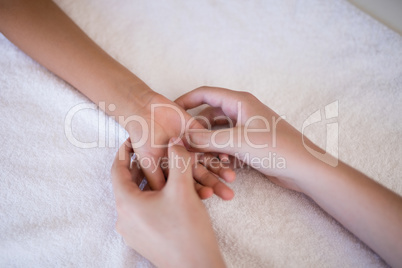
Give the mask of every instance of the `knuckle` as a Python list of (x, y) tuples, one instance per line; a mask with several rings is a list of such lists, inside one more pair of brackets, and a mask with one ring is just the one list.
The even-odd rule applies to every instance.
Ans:
[(203, 166), (201, 167), (196, 169), (195, 174), (194, 174), (197, 180), (197, 181), (205, 183), (208, 181), (209, 177), (210, 174), (208, 170)]
[(208, 181), (210, 177), (210, 176), (209, 172), (206, 171), (202, 173), (198, 179), (202, 182), (206, 182), (204, 183), (208, 182)]

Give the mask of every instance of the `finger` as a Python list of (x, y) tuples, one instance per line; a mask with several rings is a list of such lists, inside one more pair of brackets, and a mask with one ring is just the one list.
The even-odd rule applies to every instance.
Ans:
[(151, 151), (143, 148), (138, 148), (137, 152), (138, 161), (142, 171), (146, 177), (148, 181), (149, 185), (152, 190), (160, 190), (164, 187), (165, 183), (165, 177), (161, 168), (160, 167), (160, 156), (158, 155), (163, 155), (159, 148)]
[(161, 159), (161, 165), (160, 165), (163, 172), (165, 178), (168, 178), (169, 174), (169, 171), (168, 164), (169, 166), (168, 159), (169, 158), (163, 157)]
[(214, 193), (212, 188), (201, 185), (195, 181), (194, 182), (194, 186), (200, 199), (206, 199), (210, 198), (213, 194)]
[[(230, 162), (229, 162), (224, 164), (228, 166), (226, 168), (223, 163), (221, 168), (220, 166), (219, 168), (219, 164), (214, 163), (217, 167), (211, 170), (210, 172), (213, 172), (225, 180), (229, 182), (232, 182), (235, 178), (235, 174), (233, 170), (231, 170), (230, 166), (229, 168)], [(196, 179), (194, 176), (194, 171), (193, 169), (193, 173), (195, 188), (198, 194), (201, 199), (206, 199), (213, 195), (214, 193), (213, 189), (204, 185), (197, 183)], [(198, 153), (190, 152), (191, 157), (195, 159), (194, 160), (198, 161), (199, 160), (203, 162), (203, 163), (207, 162), (208, 164), (213, 162), (211, 161), (207, 161), (203, 159), (200, 159), (200, 155), (204, 155), (204, 153)], [(169, 167), (168, 169), (166, 163), (162, 163), (164, 164), (161, 164), (162, 169), (165, 175), (165, 177), (169, 177)], [(219, 162), (219, 160), (211, 154), (206, 154), (212, 159)], [(193, 168), (197, 167), (196, 166), (195, 164)], [(167, 160), (166, 158), (163, 159)]]
[(134, 153), (130, 138), (127, 139), (127, 140), (123, 142), (118, 151), (116, 154), (113, 165), (112, 170), (114, 170), (114, 168), (127, 167), (127, 169), (130, 165), (131, 161), (131, 155)]
[(192, 167), (194, 163), (194, 159), (191, 157), (190, 152), (187, 151), (182, 140), (178, 138), (172, 138), (170, 141), (171, 144), (176, 144), (168, 147), (169, 165), (169, 176), (168, 180), (167, 187), (172, 187), (177, 188), (178, 185), (182, 185), (186, 190), (194, 189), (193, 182)]
[(147, 178), (149, 187), (153, 190), (160, 190), (164, 187), (166, 183), (164, 174), (161, 168), (157, 166), (153, 166), (151, 165), (150, 167), (146, 166), (147, 167), (142, 167), (142, 170), (146, 178)]
[(224, 113), (228, 116), (233, 119), (237, 119), (238, 109), (238, 103), (247, 99), (251, 99), (251, 93), (240, 92), (222, 88), (212, 87), (200, 87), (183, 95), (174, 101), (179, 105), (185, 109), (185, 110), (193, 108), (203, 104), (208, 104), (214, 107), (220, 107)]
[(227, 116), (225, 114), (220, 107), (213, 107), (211, 106), (206, 108), (199, 113), (195, 116), (194, 117), (200, 124), (204, 126), (204, 128), (211, 130), (213, 127), (221, 125), (227, 125), (230, 127), (234, 127), (236, 124), (236, 120), (233, 120)]
[[(196, 116), (198, 122), (203, 125), (206, 129), (211, 130), (213, 127), (218, 126), (226, 125), (230, 128), (233, 128), (236, 124), (236, 120), (233, 120), (224, 114), (224, 113), (220, 107), (208, 107), (203, 110)], [(219, 159), (223, 162), (228, 162), (230, 157), (226, 154), (222, 153), (220, 154), (219, 155)]]
[[(215, 126), (220, 125), (227, 125), (230, 127), (234, 127), (236, 124), (236, 119), (232, 119), (224, 114), (221, 108), (217, 107), (209, 107), (205, 109), (200, 113), (192, 118), (188, 113), (185, 113), (186, 125), (187, 125), (186, 130), (193, 129), (211, 129)], [(221, 158), (224, 162), (228, 160), (228, 156), (225, 154), (221, 154)], [(190, 148), (189, 143), (188, 145), (187, 139), (183, 139), (186, 148)], [(165, 174), (166, 177), (166, 171)]]
[(131, 154), (133, 151), (130, 140), (129, 139), (122, 144), (117, 153), (115, 157), (114, 162), (112, 166), (112, 180), (113, 190), (117, 199), (118, 196), (126, 195), (130, 193), (136, 192), (140, 191), (137, 184), (133, 183), (133, 176), (136, 177), (139, 175), (139, 171), (136, 167), (130, 170)]
[(229, 156), (229, 167), (233, 170), (237, 168), (241, 168), (248, 167), (248, 164), (233, 156)]
[[(185, 137), (188, 143), (191, 147), (193, 149), (200, 152), (209, 152), (222, 153), (226, 154), (233, 155), (239, 150), (238, 143), (238, 135), (241, 129), (235, 128), (229, 128), (225, 129), (221, 129), (212, 131), (210, 130), (189, 130), (185, 133)], [(244, 148), (241, 149), (244, 151)]]
[(227, 182), (232, 182), (234, 181), (236, 176), (235, 172), (231, 169), (229, 165), (229, 161), (227, 162), (223, 162), (218, 159), (211, 154), (203, 154), (203, 155), (200, 160), (200, 163), (207, 168), (207, 169), (215, 174)]
[(218, 196), (224, 200), (230, 200), (233, 198), (234, 194), (232, 190), (229, 187), (219, 180), (219, 178), (205, 168), (203, 165), (198, 164), (194, 167), (193, 171), (194, 173), (193, 175), (197, 182), (204, 186), (211, 188), (212, 188), (214, 193)]
[(201, 124), (201, 120), (198, 120), (197, 116), (194, 117), (189, 114), (186, 111), (185, 113), (186, 129), (203, 129), (205, 128), (204, 124), (207, 126), (208, 126), (208, 124), (202, 123)]
[[(191, 115), (184, 111), (184, 114), (186, 126), (186, 130), (193, 129), (205, 129), (205, 127), (197, 120), (198, 119), (191, 116)], [(183, 141), (185, 145), (183, 145), (187, 148), (189, 148), (190, 147), (186, 139), (185, 139), (181, 141)]]
[(219, 158), (221, 161), (221, 162), (225, 163), (230, 162), (229, 157), (229, 155), (223, 153), (219, 153)]
[(148, 180), (147, 182), (142, 190), (143, 191), (151, 191), (152, 190), (149, 185)]
[(143, 177), (139, 177), (139, 182), (136, 184), (138, 185), (140, 190), (143, 191), (151, 191), (151, 189), (149, 185), (148, 180), (147, 181), (146, 177), (142, 176)]

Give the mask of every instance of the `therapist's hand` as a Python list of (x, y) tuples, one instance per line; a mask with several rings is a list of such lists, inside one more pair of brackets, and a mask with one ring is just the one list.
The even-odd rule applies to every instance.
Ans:
[(168, 148), (169, 166), (169, 178), (164, 188), (159, 191), (141, 191), (138, 186), (138, 182), (142, 180), (143, 176), (138, 168), (132, 164), (130, 155), (133, 151), (129, 141), (122, 145), (115, 159), (112, 169), (113, 187), (118, 215), (116, 226), (117, 231), (123, 236), (126, 244), (134, 249), (158, 267), (224, 267), (224, 262), (219, 250), (217, 242), (205, 207), (195, 191), (193, 178), (194, 160), (184, 146), (182, 140), (175, 140), (178, 144)]

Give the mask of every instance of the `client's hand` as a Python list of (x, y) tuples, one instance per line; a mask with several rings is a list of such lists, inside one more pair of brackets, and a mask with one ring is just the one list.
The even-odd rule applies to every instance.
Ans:
[[(216, 121), (217, 124), (224, 122), (226, 118), (235, 122), (232, 127), (215, 131), (189, 132), (192, 147), (196, 150), (226, 153), (246, 162), (266, 175), (271, 181), (282, 186), (305, 193), (326, 211), (383, 257), (392, 266), (399, 267), (401, 263), (402, 249), (402, 198), (341, 161), (336, 161), (335, 166), (327, 164), (328, 159), (333, 160), (332, 156), (319, 159), (312, 155), (304, 148), (303, 141), (308, 143), (309, 147), (319, 152), (318, 147), (305, 138), (295, 129), (251, 94), (219, 88), (204, 88), (194, 90), (175, 101), (185, 109), (193, 108), (204, 103), (213, 106), (201, 113), (208, 119), (203, 122)], [(279, 157), (284, 159), (278, 164)]]
[(130, 169), (132, 148), (129, 139), (120, 149), (116, 156), (112, 169), (113, 185), (118, 215), (116, 229), (123, 237), (126, 244), (134, 249), (159, 267), (224, 267), (224, 263), (211, 225), (209, 216), (203, 204), (195, 191), (192, 171), (194, 170), (194, 160), (184, 147), (182, 140), (177, 140), (178, 144), (168, 148), (169, 164), (169, 177), (165, 187), (159, 191), (141, 191), (137, 185), (144, 177), (135, 164)]

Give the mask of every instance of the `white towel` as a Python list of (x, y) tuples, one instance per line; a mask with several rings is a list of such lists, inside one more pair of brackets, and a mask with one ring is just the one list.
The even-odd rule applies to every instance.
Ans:
[[(338, 100), (338, 116), (330, 122), (339, 123), (339, 158), (402, 195), (401, 167), (402, 145), (402, 37), (343, 0), (271, 1), (187, 1), (171, 0), (165, 1), (91, 0), (79, 1), (57, 0), (58, 4), (103, 48), (157, 91), (171, 99), (201, 85), (217, 86), (250, 91), (300, 130), (304, 121), (313, 113)], [(127, 247), (114, 229), (116, 216), (110, 176), (110, 167), (118, 146), (108, 140), (127, 135), (111, 119), (99, 114), (108, 124), (98, 136), (99, 112), (89, 108), (77, 113), (72, 122), (73, 136), (82, 141), (105, 140), (105, 148), (79, 149), (66, 138), (64, 124), (69, 111), (78, 104), (91, 104), (88, 99), (25, 55), (5, 38), (0, 35), (0, 145), (0, 267), (132, 267), (149, 267), (149, 262)], [(210, 213), (223, 255), (229, 267), (380, 267), (386, 265), (378, 256), (305, 196), (277, 187), (254, 171), (238, 170), (237, 180), (231, 185), (237, 196), (227, 203), (215, 197), (205, 202)], [(323, 121), (306, 128), (306, 134), (325, 147), (326, 125)]]

